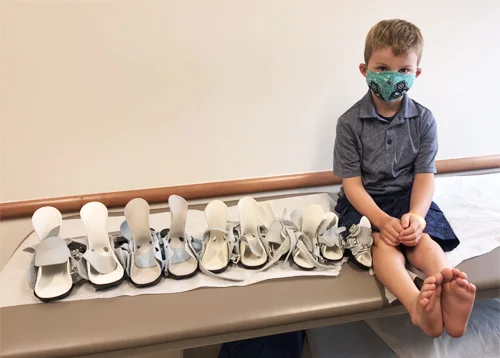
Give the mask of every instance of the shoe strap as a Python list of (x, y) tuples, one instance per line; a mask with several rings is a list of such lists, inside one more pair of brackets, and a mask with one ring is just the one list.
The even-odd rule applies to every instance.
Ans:
[[(164, 272), (167, 277), (169, 273), (169, 268), (171, 264), (179, 264), (187, 261), (193, 258), (199, 261), (197, 253), (202, 249), (202, 244), (200, 240), (194, 240), (192, 236), (185, 232), (183, 236), (185, 240), (184, 247), (180, 248), (172, 248), (169, 244), (170, 232), (163, 239), (163, 244), (165, 256), (164, 265)], [(195, 246), (197, 249), (196, 251)]]
[(359, 240), (357, 236), (348, 236), (345, 241), (345, 248), (350, 250), (352, 254), (356, 257), (367, 252), (368, 252), (366, 246), (362, 244)]
[(326, 231), (318, 238), (318, 242), (323, 245), (327, 247), (334, 247), (336, 246), (341, 247), (341, 243), (340, 234), (347, 230), (346, 229), (345, 227), (332, 227)]
[(319, 261), (323, 260), (321, 256), (317, 256), (310, 252), (303, 242), (303, 240), (299, 240), (297, 244), (297, 249), (300, 253), (300, 254), (305, 260), (316, 268), (331, 269), (337, 267), (334, 265), (326, 265)]
[(270, 244), (273, 244), (280, 245), (284, 242), (282, 232), (283, 227), (282, 223), (278, 220), (277, 220), (272, 224), (271, 224), (269, 228), (264, 230), (264, 234), (262, 236), (263, 240), (270, 246)]
[(87, 250), (82, 256), (95, 270), (101, 274), (106, 274), (110, 273), (114, 271), (118, 265), (114, 257), (112, 252), (100, 253), (91, 250)]
[(211, 227), (206, 230), (203, 235), (201, 240), (195, 239), (193, 240), (199, 242), (201, 246), (200, 250), (198, 252), (198, 258), (200, 271), (201, 271), (208, 276), (224, 280), (236, 282), (240, 282), (245, 279), (231, 277), (224, 274), (216, 274), (205, 268), (202, 262), (201, 258), (205, 252), (206, 246), (211, 237), (210, 232), (215, 231), (220, 232), (224, 234), (228, 244), (228, 256), (230, 261), (236, 264), (239, 262), (240, 257), (238, 252), (238, 245), (236, 245), (238, 238), (238, 234), (237, 223), (227, 222), (227, 228), (215, 227)]
[(355, 224), (350, 227), (349, 232), (350, 233), (348, 237), (348, 238), (353, 237), (358, 238), (359, 242), (368, 247), (370, 247), (373, 245), (372, 230), (371, 228), (363, 227)]
[[(86, 249), (87, 245), (76, 242), (74, 242), (70, 239), (63, 239), (64, 243), (68, 246), (70, 253), (69, 259), (71, 267), (71, 275), (73, 283), (75, 283), (81, 280), (88, 280), (87, 266), (84, 259), (82, 259), (83, 255), (82, 254)], [(35, 264), (35, 255), (36, 251), (40, 245), (39, 244), (32, 247), (26, 247), (23, 251), (33, 254), (29, 267), (28, 272), (28, 284), (32, 290), (35, 288), (38, 270), (39, 269)]]
[(256, 245), (255, 242), (263, 241), (262, 240), (259, 232), (256, 237), (255, 234), (243, 234), (239, 237), (239, 241), (241, 242), (245, 242), (248, 246), (252, 254), (258, 257), (262, 257), (264, 253), (264, 251), (260, 245)]
[(66, 263), (71, 255), (71, 254), (69, 249), (65, 241), (61, 238), (54, 236), (48, 237), (40, 242), (36, 247), (34, 264), (38, 267), (48, 266)]

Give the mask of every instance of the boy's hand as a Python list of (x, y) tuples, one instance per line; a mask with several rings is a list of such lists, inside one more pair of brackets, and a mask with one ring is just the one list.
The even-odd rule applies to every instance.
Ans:
[(381, 224), (379, 228), (381, 237), (387, 245), (392, 246), (398, 246), (400, 243), (399, 239), (400, 233), (404, 230), (399, 220), (396, 218), (388, 216), (385, 220), (381, 222)]
[(406, 246), (415, 246), (420, 239), (424, 228), (421, 222), (418, 218), (414, 216), (407, 212), (401, 219), (401, 224), (404, 230), (399, 234), (399, 241)]

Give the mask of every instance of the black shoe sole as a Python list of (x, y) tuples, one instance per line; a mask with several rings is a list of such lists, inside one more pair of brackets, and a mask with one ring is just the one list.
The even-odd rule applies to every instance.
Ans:
[(171, 278), (177, 280), (181, 280), (185, 279), (190, 278), (196, 275), (198, 272), (199, 267), (197, 265), (197, 268), (191, 273), (187, 275), (181, 276), (177, 276), (169, 272), (167, 278)]
[(124, 275), (118, 280), (114, 282), (106, 284), (102, 284), (100, 285), (91, 283), (93, 287), (94, 287), (96, 291), (101, 291), (113, 288), (119, 286), (126, 278), (126, 274), (124, 271)]
[(239, 265), (242, 267), (246, 269), (252, 270), (256, 270), (264, 267), (268, 262), (267, 260), (265, 263), (264, 263), (258, 266), (250, 266), (244, 265), (240, 260)]
[(137, 288), (144, 288), (151, 287), (156, 285), (160, 282), (162, 278), (162, 274), (160, 274), (158, 278), (153, 281), (149, 283), (143, 284), (139, 284), (135, 283), (129, 276), (129, 281)]
[(358, 267), (362, 269), (367, 271), (371, 269), (373, 267), (371, 266), (369, 267), (364, 265), (357, 261), (350, 251), (351, 250), (346, 250), (347, 256), (349, 259), (351, 261)]
[(61, 300), (69, 296), (71, 293), (74, 287), (74, 285), (72, 285), (69, 291), (59, 296), (54, 297), (50, 298), (42, 298), (37, 295), (36, 294), (34, 290), (33, 292), (35, 297), (41, 301), (42, 302), (47, 303), (52, 302), (57, 300)]
[(216, 270), (207, 270), (210, 271), (211, 273), (218, 274), (225, 272), (229, 266), (229, 264), (224, 267), (220, 269)]

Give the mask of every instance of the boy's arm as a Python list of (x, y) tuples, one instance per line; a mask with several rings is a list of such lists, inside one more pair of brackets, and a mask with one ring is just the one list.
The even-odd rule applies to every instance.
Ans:
[(372, 224), (380, 230), (382, 237), (387, 244), (393, 246), (399, 245), (399, 234), (403, 229), (399, 220), (388, 215), (379, 208), (371, 196), (367, 192), (364, 187), (360, 176), (342, 179), (345, 193), (349, 201), (357, 211), (368, 218)]
[[(427, 214), (428, 211), (431, 204), (434, 192), (434, 173), (420, 173), (415, 175), (410, 202), (410, 211), (401, 218), (401, 224), (404, 229), (401, 233), (400, 237), (400, 241), (407, 246), (412, 246), (416, 245), (422, 234), (425, 227), (425, 220), (423, 220)], [(420, 215), (420, 218), (414, 215), (414, 214)]]
[(434, 193), (434, 173), (436, 172), (435, 159), (438, 150), (437, 129), (436, 122), (431, 112), (427, 111), (426, 115), (422, 119), (422, 123), (419, 152), (414, 164), (415, 171), (410, 204), (410, 212), (401, 218), (401, 222), (404, 229), (400, 238), (401, 242), (408, 246), (413, 246), (417, 244), (425, 227), (425, 218), (431, 204)]
[(425, 218), (430, 207), (434, 193), (434, 173), (420, 173), (415, 175), (412, 191), (410, 205), (410, 212), (418, 214)]

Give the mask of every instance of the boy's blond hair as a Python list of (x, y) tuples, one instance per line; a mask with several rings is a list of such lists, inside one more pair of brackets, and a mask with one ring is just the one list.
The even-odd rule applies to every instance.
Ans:
[(373, 52), (383, 48), (390, 47), (395, 56), (405, 55), (410, 51), (415, 51), (418, 57), (417, 64), (419, 64), (422, 55), (423, 45), (423, 37), (418, 27), (411, 23), (404, 20), (396, 19), (392, 20), (385, 20), (381, 21), (371, 28), (366, 38), (364, 56), (366, 65), (367, 64)]

